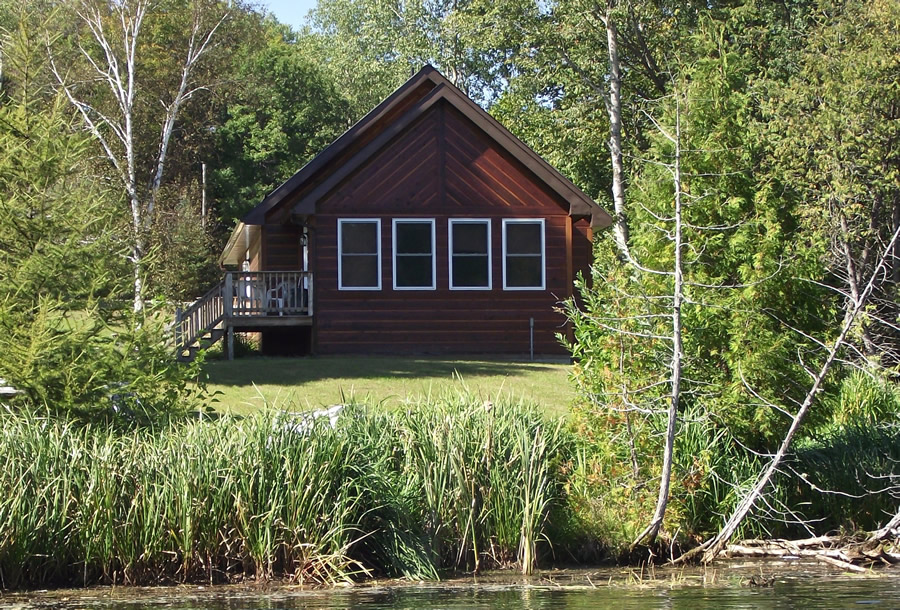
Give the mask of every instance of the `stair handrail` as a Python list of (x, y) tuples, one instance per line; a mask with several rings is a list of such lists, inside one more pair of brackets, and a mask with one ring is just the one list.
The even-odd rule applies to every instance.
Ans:
[(204, 334), (215, 328), (225, 317), (225, 308), (223, 296), (224, 282), (220, 282), (182, 311), (179, 307), (176, 311), (175, 338), (176, 347), (180, 350), (191, 345)]

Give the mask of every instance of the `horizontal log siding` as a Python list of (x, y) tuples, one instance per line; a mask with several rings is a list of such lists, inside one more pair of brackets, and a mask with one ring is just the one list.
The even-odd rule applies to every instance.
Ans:
[[(441, 103), (320, 202), (316, 221), (316, 326), (318, 353), (529, 353), (529, 318), (535, 320), (535, 353), (565, 355), (554, 334), (563, 330), (564, 318), (553, 308), (568, 292), (566, 257), (566, 208), (522, 165), (504, 153), (456, 111)], [(337, 220), (355, 217), (381, 217), (382, 291), (338, 291), (337, 286)], [(436, 218), (436, 291), (393, 291), (392, 286), (392, 218)], [(492, 291), (449, 291), (448, 218), (491, 218)], [(546, 291), (503, 291), (502, 222), (504, 218), (545, 218)]]
[(269, 271), (279, 271), (302, 270), (302, 250), (300, 244), (299, 226), (289, 225), (264, 225), (262, 233), (265, 241), (264, 254), (264, 270)]
[(589, 221), (583, 219), (573, 223), (573, 270), (576, 275), (580, 270), (586, 278), (590, 279), (590, 268), (593, 258), (592, 250), (593, 246), (592, 241), (592, 231)]

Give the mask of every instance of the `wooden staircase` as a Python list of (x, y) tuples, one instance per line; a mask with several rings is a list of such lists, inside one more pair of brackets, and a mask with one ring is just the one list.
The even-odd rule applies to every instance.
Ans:
[(188, 363), (193, 361), (199, 351), (207, 349), (226, 336), (226, 330), (220, 327), (212, 329), (198, 337), (194, 343), (183, 347), (176, 352), (176, 359), (180, 362)]
[(226, 335), (225, 318), (225, 305), (223, 295), (225, 291), (225, 283), (223, 280), (185, 310), (177, 309), (174, 329), (177, 360), (181, 362), (192, 362), (200, 350), (210, 347)]

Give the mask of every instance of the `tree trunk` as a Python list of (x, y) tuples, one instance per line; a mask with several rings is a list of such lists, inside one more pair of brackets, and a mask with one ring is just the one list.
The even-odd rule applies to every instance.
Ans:
[[(840, 221), (842, 233), (840, 240), (843, 255), (845, 259), (845, 269), (852, 299), (852, 303), (858, 302), (860, 297), (859, 284), (860, 272), (855, 262), (851, 245), (849, 241), (849, 230), (845, 216), (841, 213)], [(864, 353), (868, 358), (875, 356), (877, 349), (869, 331), (868, 325), (864, 320), (861, 324), (861, 333), (863, 341)]]
[[(891, 276), (896, 287), (900, 285), (900, 241), (894, 247), (893, 255), (891, 263)], [(900, 192), (895, 192), (893, 195), (892, 218), (892, 230), (897, 231), (900, 226)]]
[(673, 140), (675, 148), (675, 160), (673, 169), (675, 210), (674, 215), (674, 276), (672, 318), (672, 334), (673, 352), (670, 369), (671, 389), (663, 462), (658, 499), (654, 515), (646, 528), (638, 536), (632, 544), (632, 548), (643, 540), (652, 543), (658, 534), (663, 522), (668, 502), (674, 456), (674, 447), (680, 398), (682, 367), (682, 329), (681, 314), (683, 283), (682, 252), (682, 202), (680, 131), (680, 111), (676, 108), (676, 131)]
[(615, 241), (620, 252), (625, 259), (630, 259), (628, 242), (629, 235), (625, 210), (624, 177), (622, 146), (621, 74), (618, 52), (617, 30), (611, 12), (611, 4), (604, 19), (608, 42), (609, 66), (609, 97), (606, 104), (610, 125), (610, 133), (609, 142), (612, 172), (612, 189), (614, 208), (614, 222), (613, 229)]

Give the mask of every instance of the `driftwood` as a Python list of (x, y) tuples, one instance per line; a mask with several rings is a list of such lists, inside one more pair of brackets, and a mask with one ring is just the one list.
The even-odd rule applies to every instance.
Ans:
[(885, 540), (893, 536), (900, 538), (900, 510), (899, 510), (890, 521), (882, 528), (874, 532), (871, 537), (872, 540)]
[(727, 557), (748, 557), (813, 558), (846, 571), (863, 572), (875, 567), (900, 564), (900, 541), (891, 543), (871, 537), (863, 540), (838, 536), (820, 536), (812, 538), (797, 540), (774, 539), (770, 540), (745, 540), (725, 547), (724, 552)]

